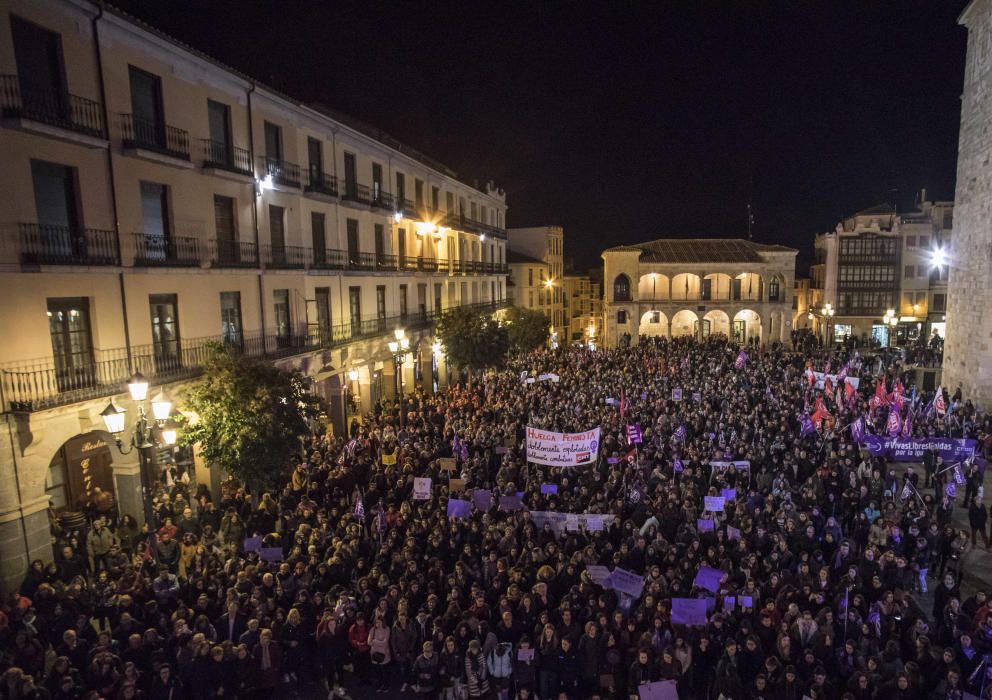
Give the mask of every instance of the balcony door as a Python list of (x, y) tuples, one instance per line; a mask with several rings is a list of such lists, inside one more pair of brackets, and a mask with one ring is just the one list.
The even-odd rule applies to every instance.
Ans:
[(382, 165), (378, 163), (372, 163), (372, 197), (373, 201), (378, 202), (382, 194), (382, 184), (383, 172)]
[(47, 300), (47, 309), (55, 372), (55, 376), (59, 391), (63, 392), (93, 386), (97, 381), (93, 356), (88, 298), (52, 298)]
[(35, 234), (35, 240), (29, 241), (29, 252), (47, 257), (73, 258), (85, 256), (85, 242), (79, 225), (75, 169), (63, 165), (41, 161), (32, 160), (31, 165), (38, 229)]
[(322, 264), (326, 263), (325, 214), (317, 212), (311, 212), (311, 219), (313, 259), (316, 264)]
[(225, 345), (240, 350), (243, 346), (243, 331), (241, 309), (241, 297), (240, 292), (220, 292), (222, 338)]
[(374, 235), (375, 259), (377, 268), (383, 266), (385, 261), (384, 240), (384, 226), (381, 224), (374, 224)]
[(234, 202), (233, 198), (218, 195), (214, 195), (214, 211), (216, 234), (218, 263), (226, 264), (237, 264), (240, 260), (240, 251), (237, 242), (237, 237)]
[(355, 155), (350, 153), (344, 153), (344, 170), (346, 194), (349, 198), (355, 197), (357, 193), (357, 168)]
[(159, 77), (129, 65), (129, 77), (133, 126), (133, 135), (135, 142), (139, 144), (165, 146), (165, 135), (161, 81)]
[(285, 289), (277, 289), (273, 290), (274, 302), (274, 310), (276, 337), (276, 343), (278, 348), (283, 348), (290, 347), (291, 343), (291, 315), (289, 297), (289, 290)]
[(181, 366), (177, 295), (172, 294), (150, 295), (149, 299), (155, 369), (158, 374), (174, 370)]
[(269, 217), (271, 249), (271, 262), (276, 263), (285, 263), (286, 258), (285, 237), (285, 215), (284, 208), (276, 205), (269, 205)]
[(360, 251), (359, 238), (358, 221), (353, 219), (347, 219), (346, 223), (347, 231), (347, 243), (348, 259), (349, 265), (354, 266), (360, 265)]
[(230, 109), (228, 105), (207, 99), (208, 111), (208, 123), (210, 143), (209, 148), (209, 161), (231, 165), (233, 161), (232, 144), (230, 129)]
[(331, 335), (331, 322), (330, 287), (319, 287), (315, 289), (315, 301), (314, 299), (316, 328), (317, 336), (322, 346), (328, 346), (332, 340)]
[(169, 222), (168, 189), (164, 184), (140, 181), (140, 189), (142, 220), (142, 235), (139, 244), (139, 256), (148, 260), (167, 260), (170, 226)]
[(266, 121), (264, 124), (264, 129), (266, 156), (271, 163), (279, 164), (282, 160), (282, 151), (281, 128), (276, 125)]
[(349, 287), (349, 303), (350, 321), (353, 335), (358, 335), (361, 331), (361, 287)]
[(11, 31), (21, 99), (21, 107), (27, 115), (37, 118), (67, 118), (68, 102), (64, 64), (60, 35), (15, 16), (11, 16)]
[(309, 179), (311, 186), (323, 184), (323, 174), (322, 145), (319, 139), (308, 137), (308, 164), (310, 177)]

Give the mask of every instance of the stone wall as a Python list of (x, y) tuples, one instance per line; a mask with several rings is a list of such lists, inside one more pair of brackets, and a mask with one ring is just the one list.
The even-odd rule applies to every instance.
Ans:
[(961, 120), (955, 201), (954, 228), (949, 259), (950, 264), (943, 385), (952, 391), (960, 384), (966, 397), (970, 397), (986, 409), (992, 407), (992, 286), (990, 279), (992, 255), (992, 134), (992, 1), (974, 0), (960, 17), (969, 32), (965, 76), (961, 105)]

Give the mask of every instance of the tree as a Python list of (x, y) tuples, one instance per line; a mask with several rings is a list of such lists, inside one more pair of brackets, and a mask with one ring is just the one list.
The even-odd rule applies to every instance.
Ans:
[(204, 458), (210, 465), (221, 467), (254, 491), (273, 485), (292, 454), (301, 448), (301, 441), (309, 432), (308, 420), (320, 415), (320, 398), (309, 392), (305, 378), (299, 372), (280, 369), (269, 362), (234, 354), (218, 343), (204, 366), (203, 378), (192, 387), (183, 405), (195, 416), (181, 432), (180, 443), (186, 445), (198, 444)]
[(550, 334), (550, 324), (548, 319), (542, 312), (513, 306), (508, 312), (506, 318), (506, 326), (509, 348), (514, 353), (524, 353), (547, 345)]
[(436, 333), (443, 344), (448, 360), (459, 368), (468, 369), (470, 378), (472, 370), (480, 370), (490, 366), (499, 365), (503, 362), (508, 348), (507, 333), (494, 319), (469, 308), (457, 307), (447, 312), (437, 324)]

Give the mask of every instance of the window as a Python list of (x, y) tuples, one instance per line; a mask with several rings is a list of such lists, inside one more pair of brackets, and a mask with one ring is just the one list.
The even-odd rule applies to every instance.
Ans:
[(360, 265), (360, 253), (359, 238), (358, 221), (354, 219), (346, 219), (347, 239), (347, 244), (349, 264), (355, 266)]
[(331, 339), (331, 331), (332, 325), (331, 320), (330, 291), (330, 287), (317, 287), (315, 290), (315, 303), (316, 327), (317, 335), (322, 345), (326, 345), (330, 343)]
[(434, 283), (434, 307), (435, 313), (440, 313), (442, 310), (442, 283)]
[(937, 312), (942, 312), (946, 310), (946, 295), (942, 293), (935, 293), (933, 296), (933, 306), (932, 311)]
[(534, 274), (533, 276), (534, 269), (532, 268), (528, 268), (528, 286), (533, 286), (534, 281), (533, 278)]
[(282, 148), (281, 127), (267, 121), (264, 122), (265, 154), (268, 161), (278, 167), (283, 159)]
[(711, 279), (703, 279), (701, 282), (701, 300), (710, 300), (711, 298), (712, 282), (714, 281)]
[(313, 257), (315, 264), (323, 264), (327, 263), (326, 250), (325, 221), (325, 214), (318, 212), (311, 212), (311, 226)]
[(454, 213), (454, 195), (450, 190), (445, 193), (446, 197), (446, 211), (449, 213)]
[(357, 167), (355, 154), (346, 152), (344, 153), (344, 159), (345, 195), (350, 198), (356, 197), (357, 193)]
[(386, 318), (386, 289), (384, 285), (377, 285), (376, 290), (376, 309), (377, 319), (381, 321)]
[(398, 239), (398, 260), (400, 269), (405, 268), (406, 264), (407, 245), (406, 234), (406, 229), (400, 228), (397, 233)]
[(156, 146), (162, 148), (166, 146), (161, 85), (160, 77), (129, 65), (129, 81), (132, 116), (132, 132), (131, 137), (137, 146)]
[(919, 245), (921, 248), (928, 249), (930, 245), (930, 236), (920, 236), (919, 241)]
[(432, 186), (431, 191), (431, 207), (432, 211), (437, 211), (439, 208), (439, 201), (440, 191), (438, 186)]
[(240, 251), (237, 245), (237, 238), (234, 199), (229, 197), (214, 195), (214, 213), (218, 262), (222, 264), (237, 264), (240, 260)]
[(285, 235), (285, 215), (284, 208), (276, 205), (269, 205), (269, 220), (271, 251), (271, 262), (275, 264), (285, 264), (286, 260)]
[(914, 276), (914, 265), (906, 265), (904, 268), (904, 279), (912, 279)]
[(470, 219), (474, 221), (477, 217), (477, 206), (475, 202), (470, 203)]
[(349, 287), (349, 303), (350, 321), (353, 335), (358, 335), (361, 331), (361, 288), (357, 286)]
[(60, 35), (15, 16), (11, 16), (11, 29), (22, 108), (27, 114), (38, 117), (63, 118), (67, 117), (68, 100), (65, 87), (65, 72)]
[(243, 336), (240, 292), (220, 292), (222, 342), (226, 345), (241, 349), (243, 341)]
[(56, 380), (60, 392), (92, 386), (96, 380), (92, 346), (89, 306), (89, 300), (85, 298), (51, 298), (46, 301)]
[(614, 297), (614, 301), (631, 301), (630, 281), (626, 274), (620, 274), (615, 278), (613, 286)]
[(941, 228), (945, 230), (951, 230), (953, 227), (953, 210), (945, 210), (943, 214)]
[(308, 137), (307, 141), (308, 149), (308, 163), (311, 187), (314, 184), (323, 184), (323, 171), (324, 173), (322, 154), (322, 144), (320, 140), (313, 137)]
[(405, 199), (405, 177), (403, 173), (397, 172), (396, 175), (396, 195), (398, 208), (402, 205)]
[(383, 172), (381, 164), (373, 162), (372, 165), (372, 200), (378, 202), (383, 192), (382, 183)]
[(622, 325), (627, 323), (627, 310), (619, 310), (617, 313), (617, 323)]
[(778, 279), (772, 279), (769, 284), (768, 291), (769, 301), (776, 302), (781, 301), (780, 294), (780, 283)]
[(167, 256), (170, 231), (168, 197), (168, 187), (162, 184), (140, 181), (140, 188), (142, 219), (142, 236), (139, 236), (138, 247), (138, 255), (145, 259), (158, 260), (165, 260)]
[(153, 348), (156, 369), (159, 372), (181, 367), (177, 294), (149, 295)]
[(399, 287), (399, 313), (402, 320), (407, 319), (408, 309), (408, 301), (407, 294), (408, 288), (406, 284), (401, 284)]
[(424, 208), (424, 184), (423, 180), (415, 179), (415, 201), (417, 209), (420, 210)]
[(233, 165), (233, 152), (231, 140), (230, 109), (228, 105), (208, 99), (207, 104), (209, 138), (207, 159), (209, 162), (229, 165)]
[(534, 303), (534, 293), (532, 290), (528, 292), (528, 303), (527, 308), (534, 308), (535, 304)]
[(274, 313), (276, 340), (277, 347), (282, 348), (291, 346), (291, 321), (289, 297), (289, 289), (273, 289), (274, 305)]
[(32, 160), (31, 166), (38, 230), (35, 244), (39, 249), (31, 252), (47, 257), (64, 258), (68, 260), (86, 255), (86, 242), (79, 225), (75, 169), (54, 163)]
[(418, 283), (417, 288), (417, 308), (418, 312), (422, 318), (426, 318), (427, 310), (427, 283)]
[(916, 236), (906, 236), (906, 248), (912, 248), (916, 246)]
[(376, 266), (379, 267), (383, 266), (385, 262), (384, 243), (384, 229), (383, 225), (378, 223), (374, 225), (374, 241)]

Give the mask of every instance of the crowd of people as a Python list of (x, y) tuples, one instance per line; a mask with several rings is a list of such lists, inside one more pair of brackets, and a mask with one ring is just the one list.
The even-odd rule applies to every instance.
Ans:
[[(80, 530), (56, 532), (54, 563), (35, 562), (0, 617), (1, 698), (197, 700), (282, 695), (360, 697), (393, 692), (428, 699), (720, 698), (738, 700), (959, 700), (965, 692), (992, 698), (987, 654), (992, 653), (992, 605), (984, 592), (961, 592), (962, 564), (979, 535), (987, 547), (981, 461), (962, 466), (968, 484), (952, 497), (946, 489), (956, 471), (934, 454), (904, 472), (858, 448), (849, 426), (862, 416), (869, 432), (884, 433), (888, 409), (878, 405), (878, 385), (905, 398), (915, 434), (986, 439), (990, 421), (966, 400), (946, 398), (946, 410), (935, 411), (933, 397), (913, 390), (898, 363), (873, 378), (852, 351), (813, 358), (780, 346), (740, 349), (720, 337), (705, 341), (645, 339), (620, 349), (539, 351), (434, 395), (410, 395), (363, 418), (343, 437), (316, 432), (290, 456), (273, 489), (251, 494), (233, 484), (216, 496), (176, 479), (156, 495), (154, 540), (130, 518), (96, 517)], [(566, 469), (527, 462), (526, 427), (563, 433), (601, 428), (598, 455), (588, 464)], [(644, 578), (640, 594), (622, 593), (593, 572), (602, 566)], [(854, 394), (810, 381), (828, 363), (861, 383)], [(685, 622), (675, 601), (705, 599), (704, 619)], [(972, 534), (954, 530), (953, 513), (966, 498)], [(547, 513), (604, 515), (590, 520), (549, 520)], [(448, 512), (453, 498), (473, 501), (470, 511)], [(643, 442), (629, 443), (627, 425), (639, 426)], [(415, 478), (431, 478), (428, 492), (415, 494)]]

